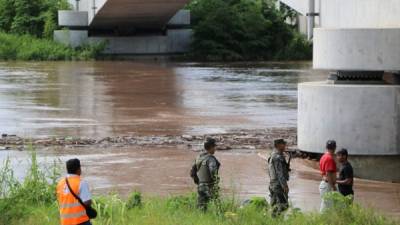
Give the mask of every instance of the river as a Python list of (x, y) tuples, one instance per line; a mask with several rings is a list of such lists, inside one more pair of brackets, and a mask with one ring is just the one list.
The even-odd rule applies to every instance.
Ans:
[(48, 62), (28, 63), (14, 62), (0, 63), (0, 123), (2, 132), (32, 137), (43, 136), (112, 136), (124, 134), (169, 134), (221, 132), (231, 129), (256, 128), (283, 126), (296, 126), (296, 103), (297, 99), (296, 84), (300, 82), (324, 79), (323, 74), (310, 71), (310, 63), (271, 63), (255, 65), (229, 65), (219, 64), (205, 65), (193, 63), (174, 64), (166, 63), (112, 62)]
[[(297, 84), (301, 82), (314, 81), (326, 79), (326, 73), (311, 70), (311, 63), (265, 63), (217, 64), (153, 62), (110, 61), (94, 62), (0, 62), (0, 133), (36, 138), (61, 137), (85, 137), (100, 138), (118, 136), (196, 135), (271, 128), (295, 128), (297, 109)], [(113, 190), (125, 195), (133, 190), (139, 190), (148, 195), (167, 195), (194, 191), (194, 186), (188, 176), (190, 164), (197, 153), (189, 150), (186, 145), (166, 146), (150, 146), (72, 147), (49, 146), (37, 149), (39, 160), (43, 165), (50, 165), (54, 159), (62, 163), (70, 157), (79, 157), (82, 161), (85, 178), (89, 181), (95, 193), (105, 193)], [(221, 158), (224, 193), (234, 192), (242, 197), (267, 195), (267, 181), (264, 158), (269, 152), (263, 149), (236, 149), (218, 152), (217, 157)], [(400, 217), (400, 185), (362, 180), (356, 180), (356, 202), (376, 208), (390, 215)], [(320, 179), (317, 171), (305, 166), (300, 160), (296, 160), (292, 174), (290, 198), (295, 206), (307, 210), (317, 209), (319, 205), (318, 184)], [(29, 152), (12, 149), (0, 151), (0, 161), (10, 156), (18, 177), (23, 177), (28, 164)]]

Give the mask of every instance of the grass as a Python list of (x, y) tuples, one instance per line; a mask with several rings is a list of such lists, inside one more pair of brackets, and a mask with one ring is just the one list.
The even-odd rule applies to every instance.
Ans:
[(100, 54), (104, 47), (104, 44), (91, 45), (87, 45), (80, 48), (75, 49), (53, 41), (48, 39), (41, 39), (28, 35), (16, 35), (0, 32), (0, 60), (36, 60), (40, 61), (49, 60), (84, 60), (93, 59)]
[[(253, 198), (249, 204), (242, 206), (235, 200), (234, 196), (226, 196), (222, 199), (220, 207), (211, 204), (207, 214), (196, 209), (196, 194), (193, 193), (179, 196), (143, 198), (139, 192), (134, 192), (125, 200), (114, 194), (94, 197), (94, 206), (98, 211), (98, 218), (92, 221), (94, 225), (211, 225), (219, 224), (224, 225), (261, 225), (265, 224), (280, 225), (393, 225), (397, 223), (371, 210), (363, 208), (358, 205), (348, 204), (348, 199), (335, 195), (329, 196), (335, 203), (335, 207), (328, 213), (320, 214), (315, 212), (304, 213), (297, 209), (290, 209), (283, 218), (274, 218), (270, 217), (270, 208), (267, 202), (262, 198)], [(0, 171), (0, 225), (15, 225), (19, 224), (30, 225), (52, 225), (59, 224), (58, 208), (54, 190), (57, 178), (60, 174), (60, 170), (55, 166), (44, 170), (39, 168), (35, 154), (32, 153), (31, 166), (24, 181), (18, 181), (15, 177), (11, 168), (10, 160), (6, 160)]]

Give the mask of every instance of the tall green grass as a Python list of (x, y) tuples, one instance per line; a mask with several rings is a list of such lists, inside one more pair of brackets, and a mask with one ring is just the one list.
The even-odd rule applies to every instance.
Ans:
[[(350, 205), (347, 199), (336, 195), (330, 196), (335, 202), (335, 207), (330, 211), (324, 214), (314, 213), (304, 213), (297, 209), (290, 209), (282, 218), (271, 218), (270, 213), (270, 206), (261, 198), (253, 199), (249, 204), (242, 206), (231, 196), (225, 196), (217, 208), (213, 203), (206, 214), (196, 208), (196, 194), (189, 194), (162, 198), (158, 197), (143, 198), (139, 192), (133, 192), (126, 200), (115, 194), (96, 196), (94, 200), (94, 206), (98, 211), (98, 218), (92, 221), (94, 225), (213, 225), (226, 225), (309, 225), (393, 225), (397, 223), (377, 214), (371, 210), (363, 208), (358, 205)], [(35, 154), (32, 154), (31, 166), (24, 181), (18, 181), (15, 177), (9, 160), (5, 161), (0, 171), (0, 225), (14, 225), (18, 224), (31, 225), (54, 225), (59, 223), (57, 203), (54, 190), (59, 171), (56, 167), (45, 170), (40, 169)]]
[(75, 49), (53, 41), (48, 39), (41, 39), (28, 35), (16, 35), (0, 32), (0, 60), (70, 60), (84, 60), (93, 59), (97, 57), (101, 52), (104, 48), (104, 44), (89, 45), (79, 48)]

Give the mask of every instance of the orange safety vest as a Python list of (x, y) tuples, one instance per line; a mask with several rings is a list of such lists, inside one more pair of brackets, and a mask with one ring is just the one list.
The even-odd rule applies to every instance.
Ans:
[[(59, 181), (56, 189), (57, 193), (57, 197), (59, 205), (60, 217), (61, 221), (61, 225), (77, 225), (89, 221), (89, 217), (87, 216), (85, 208), (81, 205), (77, 199), (71, 194), (66, 183), (65, 178), (64, 178)], [(75, 194), (79, 196), (80, 182), (80, 176), (72, 176), (67, 178), (72, 190)]]

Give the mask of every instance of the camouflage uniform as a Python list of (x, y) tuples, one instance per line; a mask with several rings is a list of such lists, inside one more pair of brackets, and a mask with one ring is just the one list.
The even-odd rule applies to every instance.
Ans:
[(218, 170), (219, 171), (220, 164), (216, 157), (206, 152), (204, 152), (197, 157), (195, 161), (195, 165), (197, 169), (197, 175), (199, 180), (198, 189), (198, 207), (203, 210), (207, 210), (207, 205), (210, 200), (215, 200), (218, 198), (219, 188), (218, 184), (219, 182)]
[(287, 187), (287, 182), (289, 179), (289, 168), (288, 164), (284, 155), (277, 150), (274, 150), (271, 155), (268, 159), (268, 164), (270, 180), (269, 190), (270, 192), (272, 210), (272, 216), (277, 216), (287, 209), (289, 205), (288, 204), (288, 193), (284, 192), (284, 187)]

